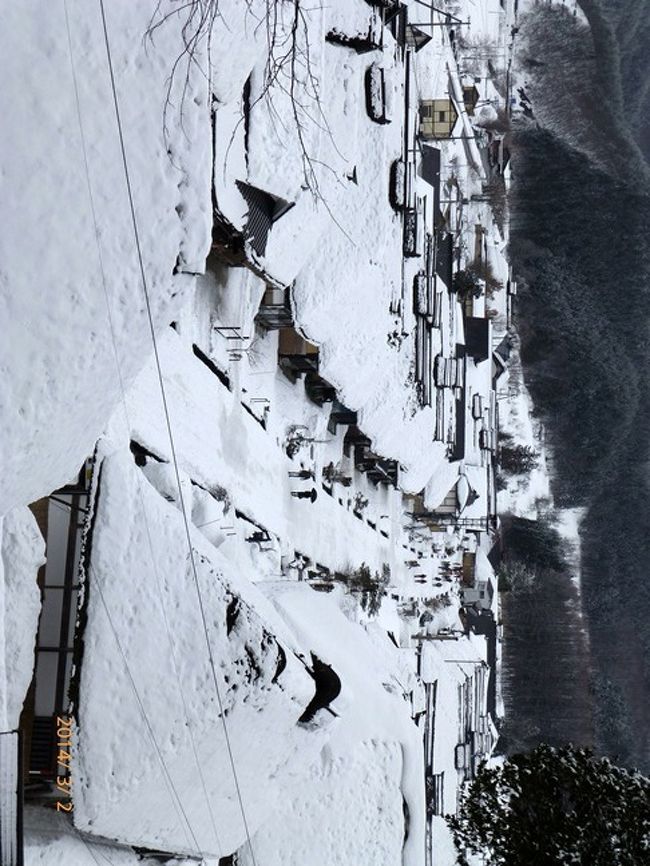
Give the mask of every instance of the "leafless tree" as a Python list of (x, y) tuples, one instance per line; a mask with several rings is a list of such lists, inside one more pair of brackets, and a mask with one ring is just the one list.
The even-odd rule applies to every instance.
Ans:
[[(280, 137), (282, 130), (297, 135), (301, 161), (302, 185), (331, 212), (321, 192), (319, 169), (335, 174), (333, 168), (313, 154), (308, 138), (308, 129), (314, 128), (326, 133), (336, 152), (340, 154), (322, 107), (319, 78), (312, 62), (309, 16), (315, 9), (305, 0), (264, 0), (258, 4), (251, 0), (242, 0), (253, 22), (253, 34), (256, 39), (263, 27), (266, 40), (266, 57), (261, 86), (249, 109), (260, 103), (266, 103), (271, 119)], [(168, 78), (163, 120), (165, 139), (169, 144), (169, 117), (172, 110), (179, 111), (181, 127), (193, 69), (209, 79), (212, 67), (213, 36), (216, 22), (222, 17), (217, 0), (175, 0), (174, 8), (166, 13), (162, 9), (163, 0), (158, 1), (144, 38), (153, 41), (158, 30), (178, 15), (185, 16), (181, 29), (182, 49), (173, 64)], [(288, 96), (292, 129), (287, 129), (287, 122), (277, 106), (281, 95)], [(237, 131), (238, 125), (232, 135), (231, 144)], [(176, 92), (180, 80), (180, 96)]]

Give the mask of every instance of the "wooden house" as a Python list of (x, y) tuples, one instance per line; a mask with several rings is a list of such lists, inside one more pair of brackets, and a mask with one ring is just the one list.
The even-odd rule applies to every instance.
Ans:
[(319, 349), (316, 345), (307, 340), (292, 327), (287, 327), (279, 329), (278, 352), (278, 359), (280, 367), (296, 377), (309, 372), (318, 373)]
[(442, 99), (424, 100), (420, 102), (419, 113), (419, 135), (421, 139), (426, 140), (444, 139), (450, 137), (458, 118), (458, 111), (451, 97)]
[(38, 581), (42, 596), (42, 607), (36, 642), (34, 676), (26, 697), (20, 723), (25, 746), (25, 771), (26, 793), (35, 790), (46, 792), (62, 772), (57, 765), (57, 717), (64, 717), (68, 712), (75, 648), (75, 628), (80, 587), (80, 569), (82, 542), (90, 496), (91, 461), (82, 466), (77, 482), (66, 486), (33, 504), (31, 508), (46, 543), (47, 562), (39, 570)]
[(496, 614), (497, 594), (497, 579), (494, 571), (484, 552), (479, 547), (474, 553), (466, 552), (463, 556), (463, 566), (461, 594), (464, 606), (472, 606), (479, 610), (489, 610)]
[(460, 517), (467, 507), (477, 500), (477, 494), (469, 482), (466, 475), (461, 473), (440, 503), (435, 508), (414, 516), (429, 518), (428, 521), (437, 522), (444, 518), (443, 523), (449, 523)]

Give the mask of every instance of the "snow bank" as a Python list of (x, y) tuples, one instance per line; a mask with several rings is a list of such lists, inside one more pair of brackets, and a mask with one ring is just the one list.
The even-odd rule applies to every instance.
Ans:
[(4, 651), (2, 660), (5, 670), (5, 676), (0, 682), (7, 682), (2, 697), (5, 706), (0, 706), (0, 723), (4, 730), (15, 729), (18, 724), (25, 696), (32, 677), (34, 665), (34, 647), (41, 605), (40, 593), (36, 580), (38, 570), (44, 563), (44, 543), (34, 517), (26, 507), (9, 511), (1, 521), (1, 550), (0, 573), (4, 577), (0, 590), (0, 610), (4, 608), (3, 624), (4, 640)]

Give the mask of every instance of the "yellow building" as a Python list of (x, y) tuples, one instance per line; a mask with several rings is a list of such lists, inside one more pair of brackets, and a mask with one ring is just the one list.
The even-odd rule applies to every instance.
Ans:
[(420, 118), (419, 134), (423, 140), (449, 138), (458, 118), (458, 112), (451, 98), (441, 98), (443, 99), (423, 100), (420, 104), (419, 114)]

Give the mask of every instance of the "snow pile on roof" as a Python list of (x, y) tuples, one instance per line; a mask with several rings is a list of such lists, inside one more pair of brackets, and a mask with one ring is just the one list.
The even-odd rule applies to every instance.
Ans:
[[(67, 0), (72, 47), (101, 254), (101, 269), (87, 186), (63, 6), (49, 17), (47, 35), (43, 31), (42, 3), (11, 4), (3, 10), (3, 30), (13, 35), (4, 46), (4, 78), (0, 96), (0, 174), (3, 179), (3, 231), (0, 240), (0, 318), (12, 326), (4, 331), (0, 354), (0, 435), (3, 445), (0, 515), (16, 504), (27, 504), (70, 480), (95, 442), (120, 396), (103, 283), (105, 277), (123, 380), (128, 384), (148, 357), (150, 343), (110, 85), (99, 5)], [(173, 104), (166, 116), (167, 136), (163, 128), (163, 111), (171, 65), (182, 52), (181, 26), (184, 18), (175, 13), (156, 31), (153, 41), (144, 39), (156, 4), (107, 4), (108, 28), (143, 257), (156, 327), (169, 324), (192, 278), (174, 272), (177, 262), (188, 271), (203, 270), (211, 229), (209, 90), (201, 44), (189, 69), (188, 88), (180, 108), (186, 68), (182, 62), (171, 87)], [(177, 10), (176, 4), (163, 0), (158, 15)]]
[[(320, 347), (319, 367), (323, 376), (337, 387), (342, 403), (359, 412), (359, 422), (379, 453), (402, 463), (401, 485), (418, 493), (445, 454), (443, 445), (433, 441), (434, 409), (420, 405), (414, 382), (414, 330), (409, 301), (413, 276), (420, 263), (415, 261), (404, 270), (402, 220), (389, 205), (390, 166), (400, 157), (403, 145), (404, 97), (403, 66), (388, 28), (383, 28), (384, 49), (358, 54), (347, 47), (324, 40), (327, 33), (366, 35), (372, 30), (373, 11), (364, 5), (337, 0), (322, 7), (305, 9), (297, 30), (299, 61), (297, 70), (286, 62), (275, 70), (275, 85), (269, 89), (267, 54), (254, 52), (247, 56), (251, 66), (250, 93), (247, 99), (231, 90), (232, 99), (216, 108), (215, 190), (217, 207), (237, 230), (244, 230), (249, 209), (241, 192), (241, 181), (293, 205), (270, 227), (263, 252), (247, 251), (269, 278), (281, 284), (292, 284), (293, 310), (297, 328)], [(365, 75), (371, 66), (381, 76), (387, 123), (376, 123), (368, 116), (364, 91)], [(278, 15), (276, 53), (286, 53), (291, 42), (292, 8)], [(292, 102), (289, 74), (295, 74)]]
[(244, 84), (255, 64), (267, 55), (269, 33), (266, 28), (266, 18), (268, 7), (266, 0), (247, 0), (246, 4), (238, 0), (219, 0), (215, 35), (223, 38), (227, 37), (227, 50), (223, 50), (225, 46), (215, 41), (214, 43), (220, 50), (212, 50), (210, 59), (212, 78), (212, 93), (221, 106), (236, 99), (241, 95)]
[[(351, 564), (358, 565), (364, 560), (376, 571), (390, 556), (391, 542), (358, 520), (347, 521), (345, 531), (331, 531), (344, 519), (342, 507), (335, 498), (322, 493), (313, 505), (291, 498), (288, 471), (297, 468), (280, 445), (285, 430), (264, 429), (242, 406), (242, 394), (230, 391), (198, 359), (171, 327), (158, 343), (178, 459), (182, 470), (196, 482), (209, 490), (225, 488), (235, 508), (277, 535), (288, 552), (298, 549), (307, 552), (317, 561), (326, 561), (332, 569), (345, 571)], [(117, 410), (110, 426), (113, 437), (133, 438), (163, 459), (170, 459), (169, 439), (160, 401), (157, 377), (153, 363), (149, 363), (126, 395), (130, 427), (125, 433), (123, 410)], [(274, 374), (274, 390), (267, 384), (265, 393), (281, 413), (287, 406), (287, 384), (283, 374)], [(298, 420), (309, 424), (309, 433), (320, 439), (312, 414)], [(287, 416), (281, 416), (281, 424), (286, 428)], [(213, 518), (207, 517), (195, 523), (206, 523)], [(254, 579), (263, 579), (264, 574), (256, 573)], [(327, 424), (327, 414), (322, 412), (322, 420)]]
[(415, 493), (423, 487), (435, 466), (445, 457), (443, 445), (433, 442), (434, 412), (430, 407), (420, 408), (412, 380), (413, 336), (403, 331), (402, 319), (392, 312), (403, 295), (410, 298), (410, 287), (403, 289), (401, 220), (388, 204), (390, 164), (400, 156), (402, 147), (403, 91), (396, 61), (388, 49), (380, 54), (387, 93), (391, 93), (397, 108), (392, 123), (380, 125), (368, 118), (363, 97), (364, 71), (375, 55), (358, 56), (331, 45), (324, 50), (323, 107), (332, 137), (324, 162), (337, 168), (324, 192), (331, 217), (327, 218), (326, 229), (295, 281), (293, 293), (297, 322), (308, 337), (320, 345), (320, 366), (325, 377), (339, 388), (342, 403), (359, 411), (359, 425), (372, 439), (377, 452), (396, 459), (404, 466), (401, 485)]
[[(245, 836), (216, 697), (180, 511), (142, 479), (129, 454), (114, 454), (103, 461), (90, 560), (88, 613), (78, 710), (79, 734), (74, 793), (76, 826), (120, 841), (170, 851), (224, 855), (241, 845)], [(329, 715), (319, 714), (310, 726), (297, 722), (314, 695), (314, 682), (290, 646), (275, 637), (283, 628), (259, 615), (253, 606), (258, 593), (245, 578), (233, 572), (214, 547), (196, 532), (192, 540), (216, 673), (248, 823), (252, 831), (265, 818), (274, 802), (286, 798), (289, 779), (318, 754)], [(158, 749), (167, 769), (163, 771)]]
[(25, 696), (31, 680), (34, 661), (34, 643), (40, 611), (40, 593), (36, 580), (38, 569), (44, 562), (44, 543), (34, 517), (27, 508), (16, 508), (0, 519), (1, 543), (0, 579), (0, 638), (0, 683), (6, 683), (6, 688), (0, 689), (0, 724), (3, 730), (17, 729)]
[(438, 507), (459, 480), (459, 471), (463, 465), (457, 462), (445, 461), (440, 463), (429, 480), (424, 490), (424, 504), (426, 508), (432, 510)]
[[(305, 845), (330, 851), (328, 864), (345, 863), (352, 844), (362, 860), (372, 851), (381, 862), (418, 866), (422, 861), (424, 802), (421, 734), (413, 722), (407, 696), (418, 688), (400, 653), (385, 637), (347, 620), (334, 599), (292, 582), (262, 582), (266, 598), (250, 582), (250, 565), (240, 559), (230, 563), (203, 537), (193, 532), (198, 572), (240, 789), (257, 859), (267, 866), (304, 862)], [(188, 853), (201, 850), (221, 856), (242, 845), (238, 856), (246, 863), (247, 847), (207, 660), (180, 513), (164, 470), (141, 472), (127, 453), (113, 452), (102, 464), (88, 580), (88, 611), (79, 703), (78, 763), (75, 774), (75, 820), (77, 827), (133, 844)], [(297, 723), (316, 692), (314, 682), (304, 668), (314, 656), (331, 667), (342, 683), (340, 693), (309, 722)], [(132, 688), (122, 651), (167, 768), (164, 773)], [(190, 735), (194, 736), (206, 790), (199, 776)], [(404, 845), (404, 802), (409, 810), (409, 834)], [(187, 818), (177, 814), (170, 778)], [(187, 503), (191, 504), (189, 484), (182, 482)]]

